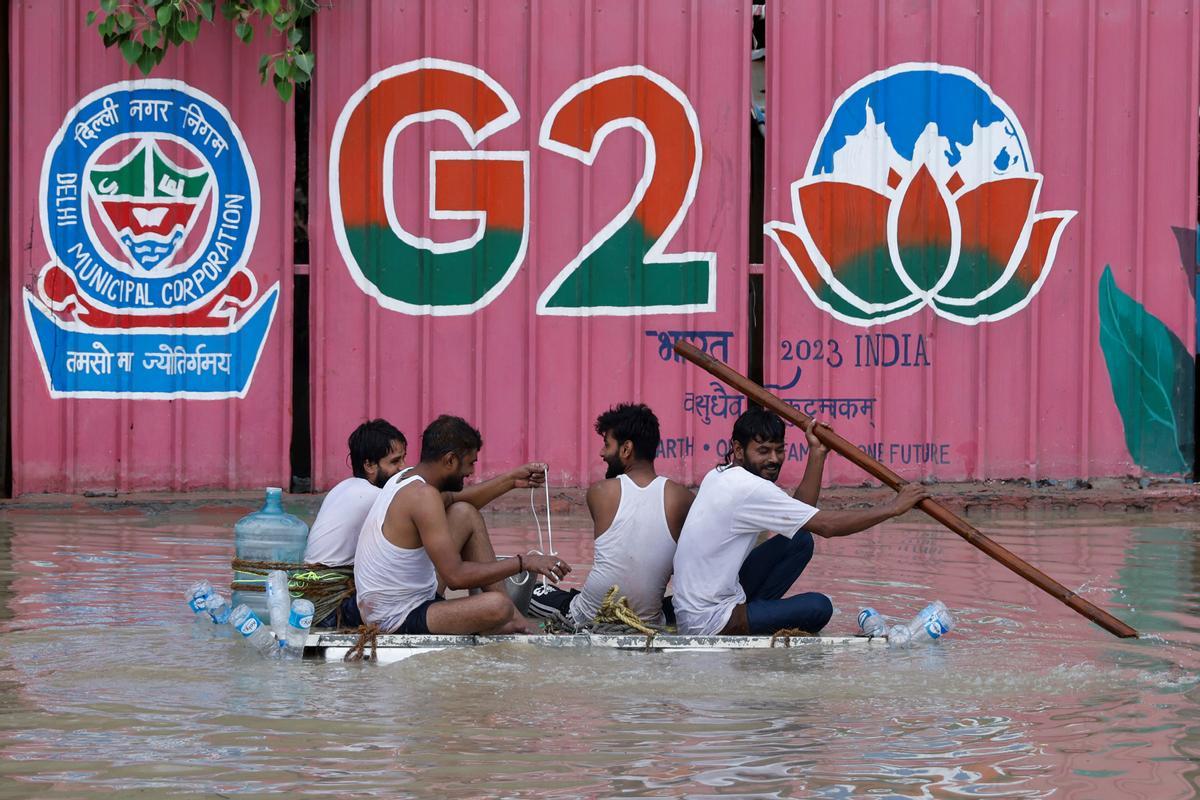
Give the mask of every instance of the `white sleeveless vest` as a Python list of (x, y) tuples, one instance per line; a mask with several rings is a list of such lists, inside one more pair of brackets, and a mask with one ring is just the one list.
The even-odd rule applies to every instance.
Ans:
[(354, 573), (358, 606), (364, 622), (379, 625), (382, 632), (392, 632), (400, 626), (414, 608), (435, 596), (438, 585), (436, 570), (423, 547), (412, 549), (401, 548), (388, 541), (383, 535), (382, 526), (393, 498), (400, 489), (415, 481), (424, 481), (418, 476), (405, 477), (402, 472), (387, 483), (372, 506), (360, 534), (354, 561)]
[(594, 565), (580, 594), (573, 599), (570, 609), (573, 620), (578, 625), (590, 624), (611, 586), (620, 585), (619, 596), (626, 596), (631, 608), (646, 622), (657, 625), (665, 624), (662, 608), (662, 599), (671, 574), (676, 545), (668, 527), (664, 500), (666, 477), (659, 476), (645, 488), (640, 488), (627, 476), (621, 474), (619, 478), (621, 489), (620, 504), (611, 526), (595, 540)]

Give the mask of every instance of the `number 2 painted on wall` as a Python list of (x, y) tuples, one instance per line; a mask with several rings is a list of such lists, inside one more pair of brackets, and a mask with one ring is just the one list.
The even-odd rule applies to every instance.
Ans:
[[(357, 285), (386, 308), (410, 314), (456, 315), (473, 313), (499, 296), (515, 276), (527, 250), (529, 227), (529, 159), (526, 151), (500, 152), (475, 149), (489, 136), (516, 123), (520, 115), (510, 95), (486, 73), (470, 65), (425, 58), (392, 67), (373, 76), (346, 104), (335, 127), (330, 160), (331, 211), (337, 244)], [(629, 201), (557, 274), (538, 299), (537, 314), (575, 316), (715, 311), (716, 256), (710, 252), (665, 253), (694, 200), (703, 157), (697, 117), (686, 95), (665, 78), (637, 65), (606, 71), (570, 86), (551, 106), (541, 126), (539, 146), (591, 166), (608, 134), (629, 127), (645, 139), (645, 167)], [(411, 235), (398, 223), (390, 190), (394, 139), (407, 125), (446, 120), (457, 126), (472, 150), (430, 153), (430, 219), (475, 219), (477, 231), (465, 239), (444, 244)]]

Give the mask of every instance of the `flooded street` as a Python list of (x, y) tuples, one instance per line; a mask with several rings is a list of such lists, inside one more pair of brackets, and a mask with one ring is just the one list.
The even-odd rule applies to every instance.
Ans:
[[(1183, 798), (1196, 796), (1200, 742), (1199, 520), (1183, 515), (973, 520), (997, 541), (1147, 635), (1143, 640), (1119, 641), (917, 514), (854, 537), (817, 543), (817, 554), (796, 589), (828, 592), (837, 608), (827, 634), (850, 634), (862, 605), (906, 620), (928, 601), (942, 599), (959, 623), (941, 644), (898, 653), (878, 646), (683, 653), (559, 650), (509, 645), (436, 652), (389, 665), (266, 662), (210, 625), (194, 625), (181, 597), (188, 583), (201, 578), (228, 584), (233, 522), (247, 509), (96, 514), (15, 509), (0, 517), (0, 797), (235, 796), (281, 791), (338, 797), (930, 797)], [(557, 550), (577, 567), (568, 585), (581, 585), (591, 559), (590, 524), (556, 517)], [(510, 516), (493, 520), (496, 550), (507, 554), (537, 546), (532, 520)]]

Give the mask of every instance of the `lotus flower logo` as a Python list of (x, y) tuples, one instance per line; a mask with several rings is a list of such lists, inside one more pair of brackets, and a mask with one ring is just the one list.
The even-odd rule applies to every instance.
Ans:
[(1034, 171), (1028, 143), (1014, 113), (977, 76), (965, 70), (933, 64), (903, 64), (869, 76), (839, 97), (814, 149), (805, 176), (791, 186), (794, 223), (770, 222), (765, 227), (813, 302), (843, 322), (864, 326), (900, 319), (927, 306), (944, 318), (966, 324), (1002, 319), (1019, 311), (1036, 295), (1049, 274), (1061, 235), (1074, 211), (1036, 212), (1043, 177)]

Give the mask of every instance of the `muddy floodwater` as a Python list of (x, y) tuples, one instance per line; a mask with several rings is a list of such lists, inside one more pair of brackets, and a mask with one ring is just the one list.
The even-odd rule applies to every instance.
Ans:
[[(247, 510), (62, 512), (16, 508), (0, 514), (0, 797), (252, 796), (275, 792), (342, 797), (817, 797), (1183, 798), (1197, 796), (1200, 743), (1200, 551), (1196, 548), (1200, 521), (1183, 515), (975, 519), (995, 539), (1144, 633), (1142, 640), (1119, 641), (917, 514), (852, 538), (817, 542), (817, 555), (795, 588), (830, 594), (837, 610), (826, 633), (850, 634), (862, 605), (905, 619), (933, 599), (942, 599), (959, 622), (941, 644), (898, 653), (879, 647), (806, 648), (696, 653), (646, 653), (501, 645), (426, 654), (391, 665), (265, 662), (239, 643), (192, 623), (181, 596), (199, 578), (228, 583), (234, 521)], [(590, 531), (582, 519), (555, 518), (555, 547), (577, 567), (569, 583), (581, 584), (591, 560)], [(538, 544), (532, 520), (511, 516), (494, 520), (498, 552), (524, 551)]]

